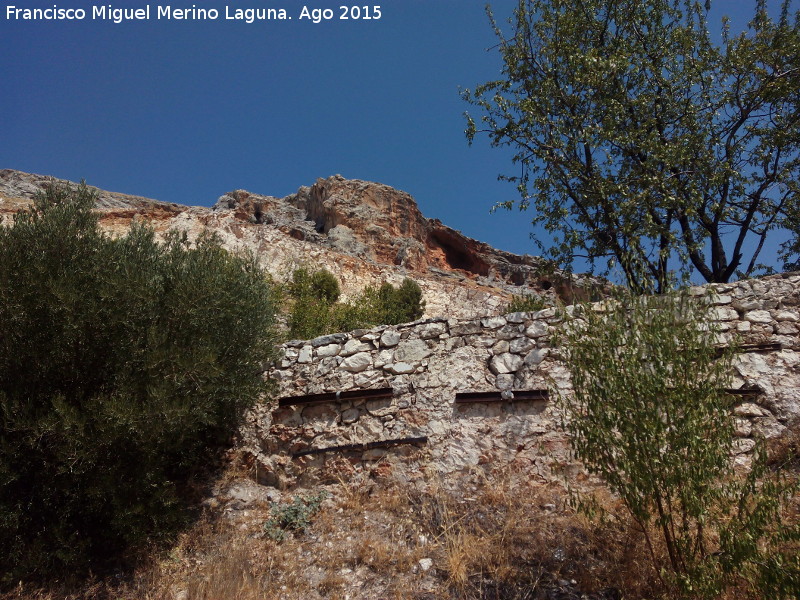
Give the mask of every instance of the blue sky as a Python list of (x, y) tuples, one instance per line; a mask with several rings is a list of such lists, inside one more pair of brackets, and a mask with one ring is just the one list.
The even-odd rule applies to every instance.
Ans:
[[(466, 104), (459, 98), (459, 87), (471, 87), (499, 75), (501, 64), (496, 52), (486, 51), (496, 43), (480, 0), (380, 0), (381, 19), (338, 21), (340, 1), (250, 0), (196, 0), (192, 2), (152, 0), (150, 6), (218, 8), (222, 14), (217, 21), (132, 21), (22, 22), (0, 17), (0, 41), (4, 58), (2, 65), (0, 166), (87, 182), (98, 187), (182, 204), (209, 205), (225, 192), (238, 188), (281, 197), (330, 174), (382, 182), (413, 194), (424, 214), (494, 246), (518, 253), (539, 253), (530, 238), (530, 215), (516, 212), (488, 214), (492, 204), (515, 197), (513, 186), (497, 181), (497, 174), (512, 171), (509, 150), (490, 148), (484, 137), (468, 148), (464, 135)], [(224, 20), (224, 6), (285, 8), (293, 20), (248, 23)], [(49, 7), (90, 9), (101, 0), (6, 0), (20, 8)], [(753, 0), (717, 0), (715, 14), (729, 13), (737, 26), (751, 17)], [(334, 19), (316, 24), (298, 20), (302, 7), (334, 9)], [(496, 16), (510, 15), (516, 0), (493, 1)], [(115, 8), (146, 6), (148, 0), (107, 2)]]

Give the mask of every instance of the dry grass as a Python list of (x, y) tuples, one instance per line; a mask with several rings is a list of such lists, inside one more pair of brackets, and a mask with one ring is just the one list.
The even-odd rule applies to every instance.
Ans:
[(629, 597), (647, 597), (658, 591), (648, 582), (652, 579), (647, 562), (640, 561), (643, 539), (623, 523), (611, 521), (598, 528), (567, 507), (567, 494), (558, 486), (545, 486), (529, 483), (522, 473), (507, 472), (471, 485), (468, 495), (456, 490), (436, 489), (416, 501), (428, 527), (440, 549), (447, 585), (452, 597), (520, 599), (538, 597), (532, 595), (535, 590), (553, 590), (561, 581), (574, 582), (570, 589), (613, 596), (612, 588), (626, 589), (634, 594)]
[[(325, 487), (331, 493), (307, 530), (291, 534), (281, 543), (262, 535), (263, 525), (270, 515), (269, 503), (261, 501), (233, 511), (224, 498), (167, 550), (126, 578), (89, 582), (77, 591), (68, 591), (55, 582), (50, 590), (17, 589), (0, 600), (339, 600), (374, 599), (435, 600), (439, 599), (544, 600), (573, 597), (642, 599), (663, 597), (643, 539), (611, 497), (599, 498), (611, 514), (602, 524), (593, 524), (570, 508), (562, 488), (530, 483), (523, 473), (494, 473), (490, 479), (477, 475), (454, 481), (376, 481), (367, 477)], [(225, 484), (235, 482), (243, 471), (226, 475)], [(733, 590), (725, 600), (744, 597)], [(291, 501), (291, 493), (283, 493), (283, 501)]]

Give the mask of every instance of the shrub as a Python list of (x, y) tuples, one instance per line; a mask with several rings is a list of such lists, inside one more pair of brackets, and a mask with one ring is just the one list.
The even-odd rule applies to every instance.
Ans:
[(424, 313), (425, 302), (422, 298), (422, 291), (419, 285), (407, 277), (397, 289), (390, 284), (385, 282), (378, 291), (379, 324), (396, 324), (409, 322), (419, 319)]
[(338, 281), (334, 275), (328, 271), (324, 269), (313, 272), (304, 267), (300, 267), (293, 272), (292, 277), (292, 281), (289, 287), (290, 294), (297, 299), (308, 297), (312, 297), (317, 299), (327, 305), (331, 305), (339, 299), (340, 293), (340, 287)]
[(510, 303), (505, 308), (504, 312), (507, 314), (517, 312), (533, 312), (541, 310), (549, 306), (545, 299), (540, 296), (534, 295), (513, 295)]
[(339, 295), (339, 284), (333, 275), (325, 269), (311, 273), (305, 266), (295, 270), (288, 288), (291, 304), (289, 319), (289, 336), (295, 339), (310, 339), (328, 333), (346, 331), (382, 324), (396, 324), (416, 320), (422, 316), (425, 305), (419, 285), (411, 279), (405, 279), (397, 289), (387, 282), (376, 288), (370, 285), (348, 302), (337, 302)]
[(96, 571), (112, 564), (145, 541), (167, 535), (185, 517), (184, 491), (200, 469), (230, 437), (242, 411), (266, 390), (259, 365), (271, 355), (273, 310), (269, 287), (253, 258), (232, 256), (208, 235), (191, 248), (185, 235), (171, 234), (163, 245), (156, 243), (152, 230), (135, 225), (127, 235), (113, 240), (100, 231), (93, 209), (95, 194), (83, 184), (77, 188), (52, 184), (37, 198), (33, 209), (16, 215), (13, 226), (0, 229), (0, 545), (0, 584), (23, 578)]
[(292, 300), (291, 310), (288, 321), (289, 329), (289, 335), (291, 339), (311, 339), (331, 331), (331, 316), (332, 306), (312, 296), (304, 296)]
[[(571, 322), (564, 339), (575, 394), (561, 395), (574, 451), (590, 472), (601, 476), (619, 496), (646, 537), (658, 575), (682, 597), (716, 598), (726, 587), (746, 581), (748, 586), (759, 586), (764, 598), (795, 598), (800, 586), (799, 527), (781, 522), (783, 505), (793, 488), (779, 472), (768, 476), (763, 452), (757, 452), (747, 476), (736, 476), (730, 456), (734, 427), (730, 396), (723, 392), (731, 366), (733, 351), (721, 351), (714, 346), (715, 330), (705, 319), (704, 306), (690, 298), (670, 295), (662, 297), (624, 297), (606, 304), (606, 311), (583, 310)], [(667, 555), (667, 563), (662, 565), (658, 556)]]
[(277, 541), (283, 541), (288, 531), (302, 533), (310, 526), (312, 517), (319, 509), (322, 503), (328, 496), (327, 491), (323, 490), (317, 493), (304, 496), (297, 495), (290, 504), (282, 504), (272, 503), (270, 511), (271, 516), (264, 524), (264, 531), (267, 536)]
[(334, 275), (325, 269), (313, 272), (303, 266), (292, 272), (292, 279), (288, 286), (288, 292), (292, 303), (289, 318), (290, 337), (298, 339), (309, 339), (324, 334), (332, 328), (332, 308), (338, 299), (340, 294), (339, 284)]

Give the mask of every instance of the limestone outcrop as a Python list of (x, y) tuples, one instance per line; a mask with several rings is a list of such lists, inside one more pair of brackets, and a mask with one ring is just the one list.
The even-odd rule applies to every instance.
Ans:
[[(263, 267), (280, 280), (299, 264), (331, 270), (339, 279), (345, 297), (355, 294), (368, 285), (379, 285), (385, 281), (398, 285), (406, 276), (415, 279), (424, 291), (427, 317), (464, 317), (498, 314), (514, 294), (536, 294), (550, 301), (556, 298), (569, 302), (576, 298), (585, 298), (603, 283), (590, 277), (567, 275), (542, 258), (507, 253), (467, 237), (436, 220), (424, 218), (412, 196), (384, 185), (334, 176), (316, 182), (283, 199), (237, 190), (222, 195), (212, 207), (190, 207), (100, 190), (98, 208), (101, 213), (101, 226), (114, 234), (124, 233), (134, 220), (149, 222), (160, 235), (171, 229), (186, 231), (193, 239), (207, 229), (215, 232), (229, 249), (248, 249), (260, 256)], [(30, 203), (33, 196), (51, 178), (8, 170), (0, 170), (0, 221), (10, 219), (12, 214)]]

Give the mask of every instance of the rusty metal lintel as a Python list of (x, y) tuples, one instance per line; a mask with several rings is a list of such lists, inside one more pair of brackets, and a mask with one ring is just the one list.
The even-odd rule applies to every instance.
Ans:
[(292, 458), (330, 452), (359, 451), (364, 451), (376, 448), (383, 448), (406, 444), (425, 444), (428, 440), (427, 436), (422, 436), (418, 437), (411, 437), (388, 440), (384, 440), (365, 443), (341, 445), (324, 448), (308, 449), (302, 450), (292, 453)]
[[(777, 351), (784, 349), (783, 343), (775, 342), (753, 342), (749, 343), (743, 343), (735, 346), (735, 350), (742, 353), (753, 353)], [(723, 354), (729, 347), (724, 346), (716, 347), (716, 354), (719, 356)]]
[(339, 401), (348, 400), (388, 398), (393, 396), (393, 388), (385, 388), (354, 390), (339, 392), (330, 392), (306, 395), (302, 396), (289, 396), (280, 398), (278, 402), (279, 407)]
[(740, 345), (739, 348), (741, 351), (746, 353), (757, 352), (780, 351), (784, 346), (778, 342), (762, 342), (760, 343), (745, 343)]
[(509, 400), (503, 399), (500, 391), (480, 392), (461, 392), (456, 394), (455, 403), (499, 402), (524, 401), (549, 400), (549, 390), (517, 390), (513, 392), (513, 399)]
[(725, 388), (727, 389), (721, 390), (730, 395), (741, 396), (756, 396), (761, 395), (765, 392), (760, 389), (752, 389), (730, 388)]

